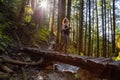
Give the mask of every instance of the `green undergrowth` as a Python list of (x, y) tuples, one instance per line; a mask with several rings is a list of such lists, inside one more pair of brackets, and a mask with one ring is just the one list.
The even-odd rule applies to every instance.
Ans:
[(77, 52), (77, 50), (71, 45), (69, 45), (68, 50), (69, 53), (76, 54)]
[(47, 27), (42, 27), (38, 29), (37, 29), (36, 33), (35, 31), (33, 42), (37, 44), (40, 44), (44, 43), (48, 44), (49, 40), (49, 36), (50, 32)]
[(8, 43), (10, 41), (9, 37), (8, 37), (4, 35), (0, 35), (0, 49), (3, 51), (5, 51), (6, 47), (7, 49)]
[(8, 44), (11, 40), (8, 36), (3, 33), (4, 30), (6, 26), (10, 26), (8, 25), (11, 24), (6, 22), (5, 24), (0, 24), (0, 50), (5, 51), (5, 50), (8, 46)]

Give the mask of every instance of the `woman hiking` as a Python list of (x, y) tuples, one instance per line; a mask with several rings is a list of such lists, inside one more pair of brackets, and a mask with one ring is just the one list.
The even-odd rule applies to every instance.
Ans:
[(59, 50), (63, 50), (64, 48), (64, 52), (67, 54), (68, 53), (67, 48), (68, 50), (68, 41), (70, 30), (71, 28), (69, 24), (69, 20), (65, 17), (62, 21), (62, 28), (61, 32), (63, 41), (59, 48)]

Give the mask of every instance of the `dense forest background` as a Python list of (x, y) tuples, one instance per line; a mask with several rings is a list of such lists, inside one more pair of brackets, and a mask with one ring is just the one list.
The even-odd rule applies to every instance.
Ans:
[(52, 40), (53, 41), (55, 42), (55, 47), (60, 45), (61, 39), (61, 30), (62, 20), (65, 16), (66, 17), (70, 20), (70, 25), (72, 28), (69, 39), (69, 52), (75, 54), (93, 56), (102, 57), (100, 56), (107, 57), (112, 57), (117, 55), (117, 51), (118, 51), (116, 47), (117, 38), (119, 37), (120, 33), (120, 13), (119, 15), (120, 10), (119, 3), (120, 5), (120, 0), (0, 0), (0, 46), (1, 52), (9, 52), (8, 48), (9, 49), (17, 47), (18, 48), (29, 46), (30, 47), (38, 47), (43, 46), (41, 47), (48, 46)]

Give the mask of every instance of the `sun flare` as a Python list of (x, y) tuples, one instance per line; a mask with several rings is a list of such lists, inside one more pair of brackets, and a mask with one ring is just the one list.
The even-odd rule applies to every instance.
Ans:
[(47, 1), (42, 1), (40, 5), (42, 8), (46, 8), (47, 6)]

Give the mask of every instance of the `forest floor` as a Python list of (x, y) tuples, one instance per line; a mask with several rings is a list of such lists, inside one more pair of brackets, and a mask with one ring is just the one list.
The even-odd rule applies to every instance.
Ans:
[[(29, 69), (25, 69), (24, 75), (22, 72), (18, 73), (17, 74), (13, 76), (14, 75), (6, 75), (5, 77), (5, 74), (3, 78), (3, 76), (0, 76), (0, 80), (78, 80), (76, 79), (75, 78), (74, 74), (71, 74), (58, 71), (48, 70), (36, 70), (33, 68)], [(2, 74), (1, 72), (0, 74)]]
[[(17, 48), (14, 48), (12, 53), (12, 50), (10, 54), (5, 54), (2, 56), (6, 57), (5, 59), (5, 61), (7, 57), (8, 60), (9, 58), (13, 60), (13, 61), (9, 63), (5, 62), (4, 63), (4, 59), (3, 57), (3, 62), (0, 63), (0, 69), (3, 69), (0, 72), (0, 80), (99, 80), (100, 79), (93, 79), (94, 77), (90, 76), (92, 75), (91, 74), (84, 70), (78, 70), (79, 68), (77, 67), (57, 62), (57, 65), (56, 62), (54, 64), (46, 66), (42, 65), (41, 67), (41, 64), (34, 66), (28, 66), (27, 63), (37, 63), (38, 60), (39, 62), (39, 57), (37, 61), (31, 58), (31, 56), (21, 52), (17, 51)], [(53, 50), (54, 42), (53, 38), (52, 40), (51, 38), (49, 41), (49, 44), (44, 43), (39, 46), (37, 44), (37, 48), (39, 48), (43, 50)], [(16, 64), (18, 65), (16, 65), (11, 64), (12, 62)], [(93, 78), (91, 79), (89, 78), (91, 77)], [(33, 54), (32, 56), (34, 56)], [(2, 60), (1, 58), (0, 60)], [(24, 65), (21, 65), (22, 64)], [(55, 66), (56, 65), (58, 66)], [(86, 77), (87, 76), (89, 77)]]
[[(63, 68), (73, 68), (71, 67), (65, 66), (65, 64), (60, 65), (58, 64), (56, 65), (61, 66), (63, 67), (61, 69), (59, 66), (57, 70), (54, 69), (54, 64), (46, 67), (42, 67), (38, 65), (39, 66), (33, 66), (29, 67), (26, 65), (19, 66), (19, 62), (18, 64), (17, 62), (18, 65), (14, 65), (10, 63), (5, 62), (4, 64), (4, 60), (3, 58), (3, 62), (0, 63), (0, 80), (77, 80), (77, 78), (76, 74), (69, 71), (66, 72), (62, 70), (66, 70)], [(30, 56), (25, 54), (18, 51), (17, 52), (17, 48), (15, 48), (12, 50), (8, 49), (10, 53), (2, 55), (1, 54), (1, 58), (3, 55), (6, 59), (8, 56), (8, 60), (9, 58), (15, 60), (12, 62), (18, 61), (26, 63), (34, 63), (37, 61), (32, 61), (34, 60), (30, 59)], [(41, 46), (37, 47), (44, 50), (52, 50), (54, 42), (54, 40), (49, 40), (49, 45), (45, 43), (41, 44)]]

